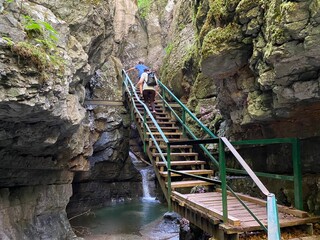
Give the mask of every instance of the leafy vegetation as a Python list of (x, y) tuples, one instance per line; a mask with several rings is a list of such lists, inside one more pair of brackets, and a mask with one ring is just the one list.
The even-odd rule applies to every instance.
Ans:
[(170, 54), (172, 51), (173, 47), (173, 43), (170, 43), (166, 46), (165, 51), (166, 55), (170, 55)]
[(50, 50), (55, 50), (58, 39), (58, 34), (56, 30), (48, 23), (44, 21), (39, 20), (35, 20), (29, 16), (24, 16), (24, 28), (27, 33), (29, 39), (33, 39), (39, 44), (43, 46), (43, 48)]
[[(59, 75), (64, 72), (64, 60), (59, 55), (57, 50), (58, 36), (58, 32), (47, 22), (39, 19), (35, 19), (28, 15), (18, 15), (23, 17), (20, 20), (24, 31), (26, 32), (27, 38), (24, 42), (16, 42), (8, 36), (1, 36), (3, 40), (5, 40), (12, 51), (18, 58), (19, 62), (23, 61), (28, 64), (34, 65), (39, 71), (42, 77), (42, 81), (46, 79), (47, 73), (53, 73)], [(21, 12), (25, 12), (22, 1), (19, 8)], [(5, 0), (6, 4), (10, 4), (15, 0)], [(92, 1), (100, 1), (98, 0), (89, 0)]]
[(138, 0), (138, 6), (141, 18), (145, 19), (148, 14), (150, 11), (152, 0)]
[[(21, 21), (23, 28), (26, 33), (27, 37), (26, 41), (20, 42), (16, 42), (8, 36), (2, 36), (2, 39), (6, 41), (8, 46), (10, 47), (12, 51), (18, 58), (19, 62), (23, 61), (26, 63), (33, 65), (38, 69), (41, 76), (42, 80), (47, 80), (47, 73), (62, 74), (64, 71), (64, 61), (59, 55), (57, 51), (58, 33), (48, 22), (37, 19), (37, 21), (30, 16), (24, 14)], [(6, 0), (9, 5), (13, 0)]]
[(57, 73), (62, 73), (64, 70), (64, 65), (63, 61), (59, 56), (55, 55), (51, 55), (46, 53), (45, 49), (38, 46), (36, 46), (27, 42), (19, 42), (15, 44), (14, 43), (11, 47), (12, 51), (13, 52), (18, 55), (19, 60), (24, 60), (28, 62), (33, 64), (39, 71), (42, 77), (42, 80), (46, 80), (47, 78), (46, 72)]

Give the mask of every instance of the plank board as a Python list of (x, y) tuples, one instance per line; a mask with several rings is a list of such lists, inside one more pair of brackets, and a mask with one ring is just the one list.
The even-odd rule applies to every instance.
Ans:
[[(191, 207), (206, 213), (213, 218), (223, 219), (222, 204), (222, 194), (219, 192), (213, 192), (189, 194), (183, 194), (175, 192), (172, 192), (172, 197), (173, 201), (176, 201), (186, 208)], [(236, 198), (230, 195), (227, 196), (228, 206), (228, 224), (220, 224), (221, 228), (228, 233), (232, 233), (249, 231), (262, 230), (261, 226), (259, 224), (254, 218)], [(306, 212), (298, 210), (296, 211), (280, 205), (279, 208), (285, 210), (278, 213), (280, 227), (285, 227), (296, 226), (319, 221), (320, 217), (304, 217), (309, 215)], [(263, 200), (242, 195), (241, 197), (243, 201), (247, 206), (260, 221), (266, 227), (268, 222), (266, 204)]]

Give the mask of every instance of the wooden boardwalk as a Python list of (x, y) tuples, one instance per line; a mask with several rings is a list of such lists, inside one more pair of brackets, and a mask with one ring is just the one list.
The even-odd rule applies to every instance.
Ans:
[[(174, 191), (172, 194), (172, 199), (174, 203), (175, 212), (176, 211), (183, 215), (186, 211), (190, 210), (195, 212), (204, 218), (211, 219), (213, 223), (220, 224), (219, 228), (228, 234), (240, 233), (252, 231), (262, 230), (262, 227), (258, 223), (235, 197), (229, 195), (227, 200), (228, 204), (228, 224), (221, 224), (223, 214), (222, 211), (222, 195), (220, 191), (203, 193), (184, 194)], [(320, 217), (310, 217), (308, 213), (303, 211), (298, 210), (284, 206), (278, 205), (279, 218), (280, 228), (304, 225), (310, 223), (320, 222)], [(267, 227), (267, 220), (266, 201), (241, 194), (237, 194), (261, 222)], [(193, 223), (199, 227), (202, 225), (201, 221)]]

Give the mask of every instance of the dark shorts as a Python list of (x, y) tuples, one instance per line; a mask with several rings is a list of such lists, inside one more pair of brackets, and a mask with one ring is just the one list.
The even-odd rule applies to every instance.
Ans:
[(145, 101), (145, 102), (150, 103), (155, 101), (155, 91), (153, 90), (143, 90), (143, 97)]

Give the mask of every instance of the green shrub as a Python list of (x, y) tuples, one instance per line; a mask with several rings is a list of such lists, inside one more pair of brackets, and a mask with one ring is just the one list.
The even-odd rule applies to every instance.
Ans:
[(34, 39), (37, 43), (41, 45), (45, 48), (51, 50), (55, 49), (58, 39), (58, 34), (56, 30), (48, 23), (44, 21), (38, 20), (34, 20), (32, 17), (28, 16), (24, 16), (24, 23), (23, 21), (24, 28), (29, 38), (30, 39)]
[(146, 18), (146, 17), (150, 11), (152, 0), (138, 0), (138, 7), (141, 18)]

